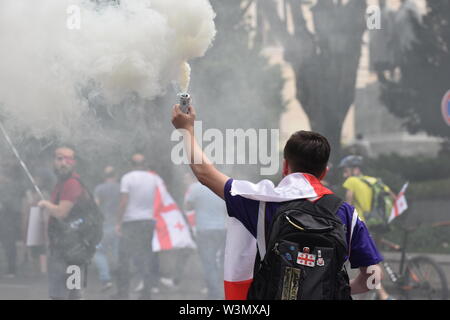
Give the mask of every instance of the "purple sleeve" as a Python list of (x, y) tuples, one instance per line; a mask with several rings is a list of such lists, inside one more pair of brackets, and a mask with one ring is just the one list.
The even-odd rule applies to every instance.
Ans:
[(377, 264), (383, 261), (383, 257), (378, 250), (373, 239), (370, 234), (366, 226), (363, 222), (358, 219), (357, 223), (354, 229), (351, 243), (350, 262), (352, 268), (366, 267)]
[(353, 269), (362, 267), (366, 267), (377, 264), (383, 261), (383, 257), (378, 250), (373, 239), (370, 234), (364, 222), (358, 219), (353, 230), (352, 238), (350, 241), (351, 227), (351, 223), (354, 209), (351, 205), (344, 203), (337, 213), (347, 228), (347, 242), (351, 245), (349, 261)]
[(232, 196), (230, 191), (232, 185), (233, 179), (229, 179), (226, 183), (224, 189), (224, 196), (226, 204), (228, 215), (237, 219), (243, 224), (252, 235), (256, 237), (258, 214), (259, 202), (254, 200), (247, 199), (240, 196)]

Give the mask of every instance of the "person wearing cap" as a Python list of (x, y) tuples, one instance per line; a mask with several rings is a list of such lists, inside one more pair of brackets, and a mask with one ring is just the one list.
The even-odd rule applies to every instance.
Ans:
[[(373, 197), (373, 193), (372, 189), (363, 179), (371, 183), (375, 183), (377, 179), (376, 178), (364, 175), (362, 168), (364, 163), (364, 159), (362, 156), (354, 155), (349, 155), (341, 160), (339, 166), (343, 171), (343, 176), (345, 179), (343, 186), (346, 190), (345, 200), (354, 206), (358, 214), (361, 221), (366, 221), (365, 217), (371, 210)], [(377, 290), (377, 294), (380, 300), (394, 300), (394, 298), (388, 294), (380, 282), (380, 289)], [(389, 188), (384, 191), (391, 193), (391, 196), (395, 198), (395, 196)], [(375, 240), (377, 244), (378, 235), (375, 234)], [(371, 228), (371, 233), (375, 233), (374, 232)]]
[[(354, 155), (349, 155), (341, 160), (339, 166), (343, 171), (343, 176), (345, 180), (342, 186), (346, 189), (345, 200), (356, 208), (357, 211), (361, 220), (365, 222), (365, 215), (370, 212), (372, 203), (373, 193), (372, 188), (362, 179), (371, 183), (375, 183), (377, 179), (376, 178), (364, 175), (362, 168), (364, 163), (364, 159), (362, 156)], [(395, 200), (395, 194), (393, 194), (391, 190), (387, 188), (385, 191), (391, 194)]]

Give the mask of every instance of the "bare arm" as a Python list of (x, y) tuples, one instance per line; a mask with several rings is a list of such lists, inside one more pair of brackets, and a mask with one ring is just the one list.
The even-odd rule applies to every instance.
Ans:
[(225, 184), (229, 178), (218, 170), (215, 167), (202, 151), (195, 138), (194, 133), (195, 109), (191, 106), (187, 115), (180, 110), (179, 105), (173, 107), (172, 122), (175, 128), (179, 129), (183, 136), (186, 150), (191, 168), (198, 181), (207, 187), (224, 200), (224, 190)]
[(74, 205), (71, 201), (63, 200), (62, 199), (58, 205), (54, 204), (49, 201), (45, 200), (43, 200), (39, 202), (38, 206), (42, 208), (45, 208), (50, 215), (58, 219), (62, 219), (66, 218), (72, 209)]

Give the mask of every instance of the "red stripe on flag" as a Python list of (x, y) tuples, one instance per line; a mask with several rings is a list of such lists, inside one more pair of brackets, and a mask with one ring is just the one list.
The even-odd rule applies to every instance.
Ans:
[[(162, 250), (168, 250), (172, 248), (172, 245), (170, 237), (169, 230), (165, 221), (162, 216), (162, 213), (166, 212), (164, 209), (162, 199), (159, 187), (155, 190), (154, 211), (154, 217), (156, 221), (156, 231), (159, 242)], [(167, 206), (170, 207), (172, 206)]]
[(160, 208), (160, 212), (163, 214), (174, 210), (179, 210), (178, 206), (175, 204), (170, 204), (172, 205), (165, 206)]
[(404, 196), (404, 192), (400, 192), (397, 196), (394, 202), (394, 217), (398, 217), (400, 215), (398, 205), (399, 200)]
[(396, 201), (398, 201), (397, 199), (394, 203), (394, 217), (398, 217), (399, 215), (398, 202)]
[(321, 197), (325, 195), (332, 194), (333, 194), (333, 192), (327, 188), (323, 186), (319, 179), (318, 180), (315, 176), (308, 174), (303, 174), (303, 175), (308, 181), (310, 183), (314, 190), (317, 195), (317, 197)]
[(196, 225), (196, 220), (195, 211), (190, 211), (186, 213), (186, 214), (188, 221), (188, 222), (191, 227), (195, 227)]
[(253, 280), (254, 279), (249, 280), (236, 282), (224, 281), (225, 299), (226, 300), (247, 300), (247, 294)]

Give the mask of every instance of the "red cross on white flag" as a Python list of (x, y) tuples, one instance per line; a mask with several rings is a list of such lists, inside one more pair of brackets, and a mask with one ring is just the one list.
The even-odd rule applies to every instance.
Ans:
[(314, 267), (315, 266), (315, 262), (316, 256), (312, 254), (303, 253), (299, 253), (298, 255), (297, 262), (298, 264), (310, 267)]
[(399, 216), (408, 209), (408, 205), (405, 196), (405, 192), (408, 187), (409, 183), (406, 183), (402, 188), (395, 201), (392, 209), (390, 217), (388, 222), (390, 223), (393, 220)]

